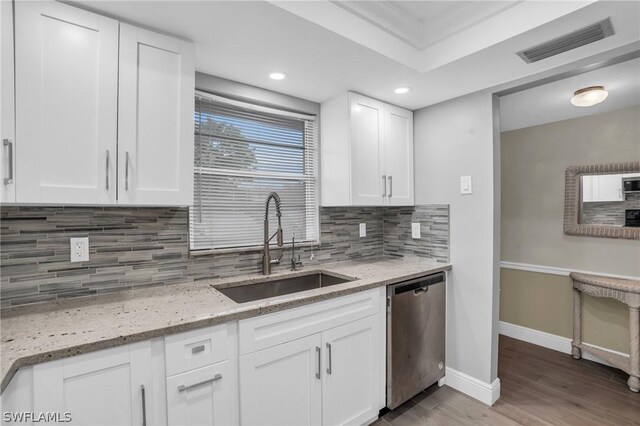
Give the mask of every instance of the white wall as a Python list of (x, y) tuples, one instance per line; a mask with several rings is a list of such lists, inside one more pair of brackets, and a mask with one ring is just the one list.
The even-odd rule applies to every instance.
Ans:
[[(447, 367), (470, 376), (488, 385), (497, 378), (497, 331), (499, 278), (497, 264), (499, 256), (499, 230), (499, 153), (494, 151), (494, 146), (499, 143), (498, 127), (493, 126), (496, 116), (493, 96), (489, 93), (477, 93), (418, 110), (414, 114), (415, 150), (415, 204), (450, 204), (450, 254), (453, 270), (448, 284)], [(473, 195), (461, 195), (459, 178), (466, 175), (473, 176)]]

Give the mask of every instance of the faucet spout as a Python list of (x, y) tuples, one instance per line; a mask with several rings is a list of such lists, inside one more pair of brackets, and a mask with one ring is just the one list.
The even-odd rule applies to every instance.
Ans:
[[(271, 192), (267, 197), (265, 203), (263, 250), (263, 257), (262, 261), (263, 267), (263, 274), (268, 276), (271, 272), (271, 264), (279, 264), (283, 254), (276, 260), (271, 260), (269, 252), (269, 243), (275, 236), (276, 238), (278, 248), (283, 246), (283, 232), (281, 224), (281, 203), (279, 195), (275, 192)], [(278, 227), (275, 233), (270, 236), (269, 229), (269, 207), (272, 199), (274, 200), (276, 209), (276, 214), (278, 221)]]

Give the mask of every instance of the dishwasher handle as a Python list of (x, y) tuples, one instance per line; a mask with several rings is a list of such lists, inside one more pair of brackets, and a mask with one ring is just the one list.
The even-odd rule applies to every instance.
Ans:
[(445, 275), (444, 271), (439, 273), (430, 275), (394, 285), (392, 285), (392, 295), (398, 295), (407, 292), (413, 291), (415, 295), (421, 294), (427, 292), (429, 286), (445, 282)]

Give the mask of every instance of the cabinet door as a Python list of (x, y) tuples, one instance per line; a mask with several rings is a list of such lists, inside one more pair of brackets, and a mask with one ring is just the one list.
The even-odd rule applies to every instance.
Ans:
[(115, 204), (116, 196), (115, 166), (117, 126), (118, 21), (55, 2), (38, 2), (15, 2), (16, 96), (16, 143), (20, 145), (16, 153), (17, 202), (80, 204)]
[(145, 416), (147, 424), (156, 424), (160, 420), (154, 415), (157, 411), (149, 399), (153, 392), (152, 378), (151, 343), (148, 341), (35, 365), (33, 369), (33, 399), (35, 412), (68, 412), (71, 418), (71, 424), (84, 425), (141, 425)]
[(321, 392), (320, 349), (321, 339), (320, 334), (313, 335), (249, 354), (240, 357), (240, 423), (244, 425), (319, 425), (321, 421)]
[(385, 204), (386, 184), (383, 138), (383, 106), (381, 102), (354, 93), (350, 95), (350, 127), (351, 159), (351, 198), (352, 205), (364, 205), (377, 206)]
[(167, 379), (167, 399), (168, 425), (231, 425), (238, 424), (237, 381), (229, 360), (223, 362), (176, 375)]
[(144, 205), (188, 205), (193, 203), (194, 97), (194, 52), (192, 44), (121, 23), (120, 28), (120, 47), (118, 148), (119, 204)]
[(611, 174), (609, 175), (598, 175), (593, 177), (594, 181), (598, 184), (595, 186), (596, 196), (594, 201), (605, 202), (611, 202), (622, 201), (624, 200), (622, 192), (622, 174)]
[(0, 4), (0, 78), (0, 138), (2, 139), (0, 147), (0, 202), (15, 202), (15, 138), (14, 105), (14, 55), (13, 42), (14, 38), (13, 29), (13, 2), (3, 1)]
[(323, 364), (322, 415), (324, 425), (363, 424), (377, 416), (380, 408), (380, 395), (382, 383), (381, 370), (381, 357), (380, 322), (378, 314), (334, 328), (322, 333)]
[(414, 195), (413, 186), (414, 178), (413, 155), (413, 112), (389, 105), (385, 105), (384, 109), (385, 147), (385, 157), (387, 181), (387, 190), (388, 204), (396, 206), (410, 206), (414, 204)]

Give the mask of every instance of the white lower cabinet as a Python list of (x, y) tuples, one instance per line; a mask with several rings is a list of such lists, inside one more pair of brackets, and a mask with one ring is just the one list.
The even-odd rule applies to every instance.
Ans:
[[(240, 356), (240, 424), (245, 425), (354, 425), (365, 424), (375, 418), (384, 404), (384, 344), (382, 320), (385, 299), (379, 288), (369, 291), (239, 322), (241, 349), (260, 347), (265, 340), (281, 341), (288, 335), (296, 337), (292, 340)], [(298, 337), (300, 329), (317, 331), (305, 337)], [(318, 324), (324, 324), (324, 329), (318, 330)]]
[(385, 348), (385, 291), (384, 287), (239, 321), (235, 321), (39, 364), (19, 370), (3, 393), (0, 402), (4, 412), (54, 415), (63, 423), (68, 412), (72, 424), (85, 425), (285, 425), (324, 425), (365, 424), (374, 420), (384, 404)]
[(380, 377), (380, 365), (385, 362), (380, 357), (380, 324), (379, 315), (374, 315), (327, 331), (322, 333), (322, 344), (324, 365), (322, 383), (322, 417), (324, 425), (363, 424), (378, 414), (380, 408), (378, 396), (382, 389), (384, 378)]
[(169, 425), (233, 425), (238, 424), (237, 396), (237, 389), (235, 375), (230, 361), (225, 361), (213, 365), (204, 367), (167, 378), (167, 416)]
[(152, 397), (158, 393), (156, 387), (162, 385), (154, 371), (153, 355), (163, 357), (162, 351), (155, 351), (153, 341), (146, 341), (35, 365), (33, 369), (33, 408), (35, 413), (69, 413), (71, 424), (84, 425), (126, 425), (161, 424), (164, 420), (164, 403)]
[(321, 397), (320, 362), (321, 336), (316, 334), (240, 357), (240, 419), (242, 425), (321, 425)]

